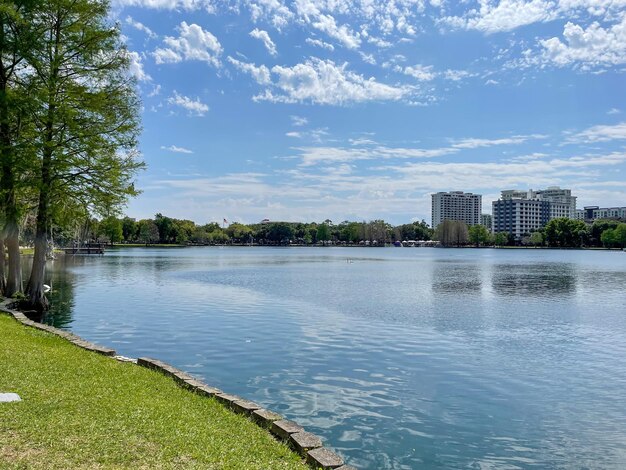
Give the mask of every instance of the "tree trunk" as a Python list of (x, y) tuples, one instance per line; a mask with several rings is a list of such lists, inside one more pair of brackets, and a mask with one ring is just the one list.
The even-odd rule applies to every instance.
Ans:
[(19, 245), (19, 227), (16, 221), (7, 219), (5, 226), (5, 237), (8, 254), (8, 269), (5, 290), (4, 292), (6, 297), (11, 297), (15, 294), (23, 291), (23, 285), (21, 265)]
[(46, 232), (42, 234), (38, 231), (35, 241), (35, 250), (34, 254), (31, 274), (28, 285), (27, 292), (28, 299), (27, 302), (27, 308), (42, 312), (48, 309), (49, 305), (43, 289), (45, 272), (46, 260), (47, 241)]
[(48, 244), (47, 235), (50, 224), (50, 189), (51, 185), (50, 176), (50, 167), (52, 159), (52, 153), (49, 149), (45, 149), (43, 153), (41, 172), (41, 185), (39, 193), (39, 199), (36, 222), (35, 245), (32, 268), (26, 292), (27, 298), (27, 308), (42, 312), (48, 309), (48, 302), (44, 294), (43, 287)]
[[(19, 245), (19, 217), (17, 205), (15, 167), (14, 169), (14, 152), (10, 126), (9, 105), (7, 98), (7, 72), (3, 63), (0, 67), (0, 135), (1, 157), (1, 183), (0, 188), (3, 192), (3, 198), (1, 202), (5, 217), (5, 227), (2, 236), (6, 238), (6, 244), (8, 251), (8, 273), (4, 295), (10, 297), (16, 293), (22, 291), (22, 278)], [(0, 45), (4, 44), (4, 21), (2, 21), (0, 30)]]
[(5, 290), (6, 286), (6, 252), (4, 240), (3, 238), (0, 238), (0, 295), (4, 295)]

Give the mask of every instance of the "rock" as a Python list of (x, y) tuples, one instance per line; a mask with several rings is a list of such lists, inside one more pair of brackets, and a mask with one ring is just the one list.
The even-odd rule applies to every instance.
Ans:
[(0, 393), (0, 403), (5, 402), (16, 402), (21, 401), (21, 400), (20, 396), (16, 393)]
[(290, 434), (290, 441), (292, 445), (298, 453), (304, 457), (306, 457), (308, 451), (315, 448), (321, 447), (322, 443), (321, 439), (317, 436), (311, 433), (304, 431)]
[(250, 415), (254, 411), (261, 408), (261, 406), (251, 401), (247, 400), (239, 400), (232, 403), (232, 409), (237, 413), (241, 414)]
[(283, 439), (288, 439), (291, 434), (305, 431), (302, 427), (295, 422), (282, 419), (284, 420), (279, 420), (272, 423), (271, 430), (272, 433)]
[(283, 418), (281, 415), (272, 411), (264, 409), (260, 409), (253, 411), (252, 416), (253, 420), (259, 424), (263, 426), (270, 427), (274, 421), (282, 420)]
[(310, 450), (307, 454), (307, 463), (315, 468), (321, 468), (325, 470), (330, 469), (334, 469), (342, 466), (344, 463), (343, 459), (338, 455), (324, 447), (321, 447)]

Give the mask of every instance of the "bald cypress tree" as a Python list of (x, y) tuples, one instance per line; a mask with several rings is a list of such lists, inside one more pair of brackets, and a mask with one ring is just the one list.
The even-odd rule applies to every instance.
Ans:
[(136, 194), (132, 178), (143, 165), (138, 159), (136, 149), (139, 126), (139, 102), (134, 81), (129, 75), (129, 57), (120, 38), (119, 29), (108, 21), (108, 2), (97, 0), (45, 0), (32, 26), (39, 32), (40, 39), (28, 56), (29, 66), (28, 86), (33, 92), (32, 118), (36, 131), (37, 159), (35, 185), (38, 194), (34, 258), (27, 293), (29, 307), (41, 311), (48, 307), (43, 290), (46, 255), (51, 224), (60, 217), (65, 208), (79, 206), (93, 214), (110, 214), (123, 205), (127, 198)]
[[(22, 277), (19, 246), (20, 221), (25, 209), (24, 193), (28, 191), (28, 177), (33, 165), (33, 151), (29, 131), (31, 122), (28, 117), (29, 90), (21, 80), (24, 71), (28, 66), (26, 57), (36, 38), (32, 25), (32, 20), (40, 2), (35, 0), (0, 1), (0, 292), (9, 297), (22, 290)], [(8, 266), (6, 262), (5, 249), (8, 253)]]

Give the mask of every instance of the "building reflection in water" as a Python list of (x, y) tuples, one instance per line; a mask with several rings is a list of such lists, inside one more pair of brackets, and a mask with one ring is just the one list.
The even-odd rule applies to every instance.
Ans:
[(435, 294), (461, 294), (480, 293), (482, 286), (481, 266), (471, 263), (457, 263), (439, 262), (435, 263), (432, 269), (432, 289)]
[(575, 294), (577, 289), (577, 274), (573, 264), (565, 263), (540, 263), (536, 264), (493, 264), (491, 281), (493, 292), (497, 295), (506, 296), (556, 297), (554, 296)]

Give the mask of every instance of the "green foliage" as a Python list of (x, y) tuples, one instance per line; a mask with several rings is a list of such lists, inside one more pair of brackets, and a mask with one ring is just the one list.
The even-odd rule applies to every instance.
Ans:
[(490, 234), (486, 227), (478, 224), (470, 226), (468, 230), (468, 235), (469, 241), (477, 247), (482, 245), (486, 245), (490, 242), (491, 238)]
[(602, 240), (602, 233), (609, 229), (614, 229), (618, 226), (620, 222), (616, 220), (604, 219), (599, 219), (594, 221), (590, 228), (590, 243), (594, 246), (599, 246), (606, 245)]
[(339, 227), (340, 234), (339, 239), (347, 243), (354, 244), (358, 243), (361, 239), (361, 235), (364, 231), (363, 223), (353, 222), (344, 221)]
[(124, 242), (131, 242), (137, 239), (138, 232), (138, 228), (137, 224), (135, 220), (129, 217), (124, 217), (122, 220), (122, 234)]
[(291, 224), (281, 222), (270, 224), (268, 229), (266, 233), (266, 239), (276, 244), (288, 244), (290, 240), (294, 235), (294, 230)]
[(433, 236), (434, 231), (432, 230), (424, 220), (420, 222), (414, 222), (410, 224), (405, 224), (398, 227), (400, 230), (400, 240), (430, 240)]
[(154, 221), (147, 219), (138, 221), (138, 238), (140, 242), (147, 244), (158, 243), (159, 239), (159, 231), (157, 226)]
[(331, 234), (329, 226), (325, 223), (323, 223), (318, 226), (317, 233), (317, 238), (318, 242), (326, 242), (331, 239)]
[(552, 247), (579, 247), (583, 245), (588, 238), (588, 233), (586, 224), (582, 221), (566, 218), (558, 218), (550, 220), (544, 229), (546, 243)]
[(604, 230), (601, 235), (601, 240), (604, 246), (608, 248), (613, 248), (617, 247), (622, 248), (626, 247), (626, 223), (619, 223), (613, 228)]
[(539, 246), (543, 245), (544, 241), (544, 237), (542, 233), (538, 231), (536, 231), (531, 233), (530, 238), (530, 243), (535, 246)]
[(626, 247), (626, 223), (621, 223), (613, 230), (615, 231), (615, 235), (616, 241), (618, 245), (619, 246), (623, 248)]
[(241, 243), (250, 243), (253, 237), (253, 232), (251, 228), (245, 225), (238, 223), (232, 223), (226, 230), (226, 234), (234, 241)]
[(495, 234), (494, 233), (493, 239), (494, 245), (497, 246), (504, 246), (508, 245), (510, 236), (508, 232), (499, 232)]
[(100, 222), (99, 227), (98, 233), (111, 243), (117, 243), (121, 241), (123, 237), (123, 221), (112, 216), (108, 216), (110, 217), (105, 218)]

